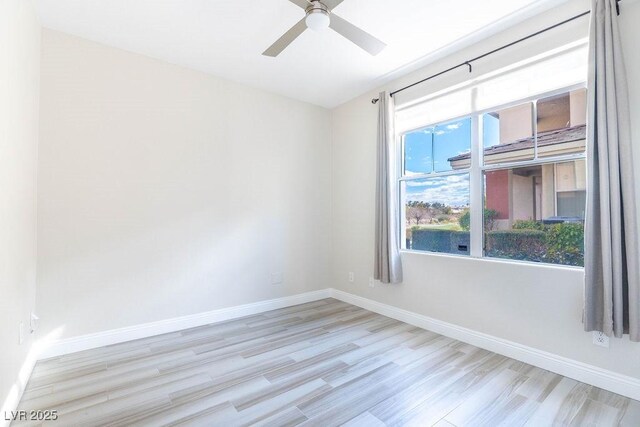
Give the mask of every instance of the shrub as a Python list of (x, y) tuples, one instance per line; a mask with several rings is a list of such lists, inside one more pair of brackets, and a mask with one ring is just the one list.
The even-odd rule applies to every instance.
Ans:
[(533, 261), (545, 261), (547, 249), (546, 246), (546, 232), (538, 230), (526, 230), (517, 229), (515, 230), (509, 230), (491, 231), (486, 234), (486, 245), (487, 255), (495, 257)]
[(530, 230), (538, 230), (545, 231), (548, 227), (540, 221), (530, 220), (516, 220), (513, 224), (513, 229), (517, 229), (521, 230), (525, 229)]
[[(492, 209), (484, 209), (484, 224), (485, 230), (489, 231), (493, 229), (495, 221), (498, 218), (499, 214), (498, 212)], [(460, 227), (464, 230), (470, 230), (470, 212), (467, 208), (459, 219), (459, 223)]]
[(499, 231), (493, 231), (486, 234), (486, 247), (488, 256), (530, 261), (579, 266), (584, 266), (584, 234), (583, 225), (579, 223), (563, 223), (547, 225), (534, 221), (515, 221), (513, 230)]
[(584, 228), (582, 223), (561, 223), (550, 226), (547, 236), (548, 251), (551, 262), (568, 265), (580, 266), (584, 266)]
[(464, 213), (460, 216), (458, 221), (461, 228), (466, 231), (470, 230), (470, 213), (469, 209), (465, 209)]

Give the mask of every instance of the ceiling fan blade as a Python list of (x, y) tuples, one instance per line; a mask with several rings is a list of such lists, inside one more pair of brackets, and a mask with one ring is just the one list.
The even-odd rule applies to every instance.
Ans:
[(330, 27), (335, 31), (372, 55), (376, 55), (382, 51), (387, 45), (371, 35), (345, 20), (334, 14), (331, 14), (330, 19)]
[(276, 57), (287, 47), (299, 36), (307, 29), (304, 17), (290, 29), (274, 43), (267, 49), (261, 54), (265, 56)]
[(333, 10), (335, 8), (344, 1), (342, 0), (321, 0), (321, 1), (329, 10)]
[(306, 0), (291, 0), (289, 1), (304, 9), (306, 9), (310, 4), (310, 2)]

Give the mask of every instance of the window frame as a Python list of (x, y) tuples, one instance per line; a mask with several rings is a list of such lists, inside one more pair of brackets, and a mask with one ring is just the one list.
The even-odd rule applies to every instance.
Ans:
[[(538, 166), (580, 160), (587, 162), (587, 149), (580, 153), (543, 157), (538, 157), (538, 143), (537, 104), (539, 100), (587, 88), (587, 81), (544, 92), (522, 99), (480, 110), (474, 111), (470, 114), (448, 118), (404, 131), (395, 135), (395, 156), (397, 201), (395, 210), (398, 221), (397, 225), (399, 250), (403, 252), (435, 256), (451, 257), (521, 265), (532, 265), (550, 268), (584, 270), (585, 267), (484, 256), (484, 223), (485, 187), (484, 176), (485, 172), (527, 166)], [(429, 178), (463, 174), (469, 173), (470, 189), (469, 211), (470, 215), (470, 251), (468, 255), (409, 249), (404, 248), (404, 234), (406, 227), (402, 224), (406, 219), (402, 195), (403, 182)], [(469, 168), (440, 172), (423, 173), (411, 175), (404, 175), (404, 136), (408, 134), (458, 120), (463, 120), (471, 118), (471, 152)], [(484, 139), (482, 118), (484, 114), (524, 104), (529, 102), (533, 103), (532, 117), (534, 145), (534, 158), (529, 160), (484, 164)], [(476, 88), (472, 88), (472, 98), (475, 98)], [(557, 200), (554, 200), (555, 206), (557, 211)]]
[(459, 254), (448, 254), (440, 252), (430, 251), (422, 251), (403, 248), (404, 244), (406, 240), (402, 221), (406, 218), (405, 206), (402, 201), (402, 188), (403, 182), (465, 174), (469, 174), (469, 183), (470, 199), (469, 206), (471, 212), (471, 194), (472, 178), (471, 173), (472, 165), (464, 169), (452, 170), (440, 172), (436, 172), (434, 166), (431, 173), (422, 173), (410, 175), (404, 175), (405, 158), (404, 145), (404, 136), (410, 133), (416, 132), (436, 127), (436, 126), (461, 120), (471, 119), (471, 128), (470, 149), (473, 151), (476, 120), (475, 115), (464, 115), (440, 121), (436, 124), (432, 124), (405, 131), (396, 135), (396, 149), (395, 151), (397, 156), (396, 169), (397, 194), (398, 196), (396, 213), (398, 218), (398, 242), (400, 251), (433, 254), (447, 256), (447, 255), (465, 258), (473, 257), (473, 233), (470, 233), (471, 242), (470, 253), (465, 255)]

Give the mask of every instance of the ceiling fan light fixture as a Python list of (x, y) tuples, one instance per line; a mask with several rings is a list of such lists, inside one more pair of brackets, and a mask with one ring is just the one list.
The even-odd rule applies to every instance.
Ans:
[(305, 22), (308, 28), (315, 31), (321, 31), (329, 27), (330, 23), (330, 18), (328, 12), (322, 9), (318, 8), (314, 8), (306, 15)]
[[(383, 42), (337, 15), (333, 14), (332, 11), (335, 7), (341, 4), (343, 0), (288, 0), (292, 3), (305, 10), (305, 16), (299, 21), (263, 52), (263, 56), (276, 57), (295, 40), (309, 28), (315, 31), (322, 31), (329, 27), (334, 31), (370, 54), (374, 56), (381, 52), (386, 46)], [(328, 7), (323, 2), (329, 3)]]

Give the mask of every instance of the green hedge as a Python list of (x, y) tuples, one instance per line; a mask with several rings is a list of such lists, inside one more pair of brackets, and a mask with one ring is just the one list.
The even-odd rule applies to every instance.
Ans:
[(544, 231), (549, 227), (540, 221), (530, 220), (515, 220), (512, 229), (525, 230), (540, 230)]
[(546, 233), (539, 230), (516, 229), (512, 230), (507, 230), (493, 231), (486, 233), (486, 250), (488, 256), (513, 259), (535, 261), (539, 262), (544, 261), (547, 250), (546, 245)]
[[(411, 249), (435, 252), (457, 254), (469, 254), (470, 242), (470, 233), (467, 231), (441, 230), (437, 229), (427, 229), (414, 227), (412, 230)], [(462, 251), (458, 249), (458, 245), (467, 245), (467, 251)]]
[[(515, 221), (513, 230), (488, 231), (485, 235), (485, 251), (487, 256), (501, 258), (577, 266), (584, 266), (584, 236), (583, 225), (579, 223), (564, 223), (548, 225), (535, 221)], [(454, 254), (469, 254), (470, 242), (470, 233), (466, 231), (456, 231), (413, 227), (411, 231), (411, 236), (407, 244), (411, 249)], [(458, 250), (458, 245), (467, 245), (467, 251)]]
[(487, 232), (485, 236), (487, 256), (575, 266), (584, 266), (584, 229), (581, 223), (544, 224), (538, 221), (515, 221), (512, 230)]
[(576, 223), (563, 223), (551, 225), (547, 234), (547, 240), (549, 255), (554, 262), (561, 264), (580, 266), (584, 266), (584, 228), (582, 224)]

